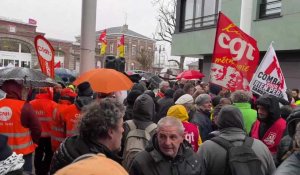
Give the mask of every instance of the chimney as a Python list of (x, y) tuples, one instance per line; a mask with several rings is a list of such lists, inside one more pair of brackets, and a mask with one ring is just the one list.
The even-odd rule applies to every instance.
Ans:
[(122, 33), (126, 33), (128, 30), (128, 25), (126, 24), (125, 23), (122, 27)]

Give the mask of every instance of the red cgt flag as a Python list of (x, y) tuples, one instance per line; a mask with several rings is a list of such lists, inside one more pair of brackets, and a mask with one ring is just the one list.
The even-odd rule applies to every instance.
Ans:
[(259, 51), (257, 47), (256, 40), (251, 37), (245, 33), (238, 27), (227, 17), (222, 13), (220, 11), (216, 33), (214, 49), (211, 68), (210, 73), (210, 81), (211, 83), (219, 85), (232, 91), (237, 90), (245, 90), (250, 91), (249, 84), (256, 69), (259, 59)]

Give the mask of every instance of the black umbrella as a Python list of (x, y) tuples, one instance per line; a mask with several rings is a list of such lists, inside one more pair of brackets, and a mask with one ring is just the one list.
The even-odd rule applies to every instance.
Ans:
[(159, 88), (159, 85), (162, 81), (162, 79), (158, 76), (152, 73), (145, 73), (141, 76), (144, 77), (147, 82), (151, 85), (155, 87), (153, 88)]
[(41, 71), (36, 70), (22, 67), (9, 67), (11, 68), (6, 68), (0, 69), (0, 85), (2, 85), (4, 81), (9, 80), (14, 80), (18, 82), (23, 84), (24, 86), (33, 87), (52, 87), (56, 85), (58, 85), (57, 82), (41, 72)]

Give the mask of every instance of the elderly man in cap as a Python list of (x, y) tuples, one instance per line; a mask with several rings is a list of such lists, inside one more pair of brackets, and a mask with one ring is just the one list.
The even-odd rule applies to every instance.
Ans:
[(209, 137), (209, 133), (213, 131), (212, 127), (212, 123), (210, 119), (210, 115), (212, 104), (210, 95), (206, 94), (200, 94), (195, 100), (196, 107), (196, 111), (193, 116), (190, 122), (195, 124), (198, 126), (200, 135), (201, 135), (202, 141), (204, 141), (208, 139)]

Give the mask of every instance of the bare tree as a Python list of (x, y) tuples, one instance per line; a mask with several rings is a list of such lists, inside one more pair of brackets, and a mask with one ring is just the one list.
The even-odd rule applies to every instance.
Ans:
[[(177, 0), (152, 0), (153, 5), (157, 7), (158, 7), (158, 14), (157, 19), (158, 23), (156, 31), (153, 35), (154, 39), (157, 41), (165, 41), (171, 44), (172, 46), (172, 36), (175, 30), (176, 20), (176, 10)], [(183, 66), (185, 58), (186, 57), (182, 56), (180, 58), (180, 62), (179, 66), (180, 70), (183, 70)]]
[(148, 71), (152, 68), (152, 64), (154, 60), (154, 52), (151, 50), (141, 49), (141, 50), (137, 55), (136, 60), (140, 65), (142, 69), (142, 70), (147, 71)]

